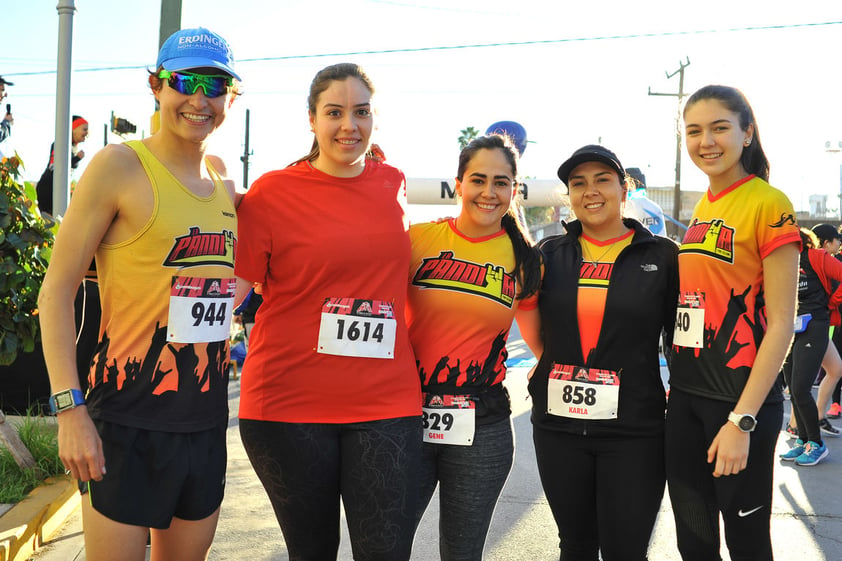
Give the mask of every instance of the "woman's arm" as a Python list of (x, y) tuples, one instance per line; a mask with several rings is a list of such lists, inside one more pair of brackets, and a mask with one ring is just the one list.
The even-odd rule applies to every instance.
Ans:
[[(748, 380), (734, 409), (735, 413), (756, 415), (766, 398), (781, 369), (793, 339), (793, 328), (796, 310), (799, 254), (798, 245), (788, 244), (775, 250), (763, 260), (765, 302), (767, 318), (767, 330), (757, 352)], [(731, 422), (725, 422), (708, 450), (708, 462), (716, 461), (713, 474), (716, 477), (738, 473), (747, 466), (750, 437), (750, 433), (743, 432)]]
[[(64, 219), (58, 231), (49, 266), (39, 296), (39, 314), (43, 346), (52, 392), (80, 388), (76, 359), (74, 309), (74, 301), (77, 290), (98, 246), (117, 217), (119, 194), (123, 189), (122, 179), (133, 164), (139, 167), (136, 157), (125, 155), (123, 148), (114, 146), (99, 151), (80, 180)], [(100, 440), (84, 405), (58, 414), (58, 434), (60, 458), (73, 477), (86, 481), (90, 479), (100, 480), (106, 468)]]
[(516, 310), (515, 317), (522, 338), (536, 358), (540, 359), (543, 352), (543, 342), (542, 338), (540, 313), (537, 305), (535, 308), (527, 310), (519, 308)]

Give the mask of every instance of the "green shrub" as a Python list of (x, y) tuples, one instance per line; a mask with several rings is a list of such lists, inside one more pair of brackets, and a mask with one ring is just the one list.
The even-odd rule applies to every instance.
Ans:
[(32, 352), (40, 335), (37, 313), (37, 298), (47, 267), (54, 238), (55, 223), (43, 218), (35, 203), (37, 199), (35, 187), (32, 183), (20, 184), (20, 170), (23, 166), (19, 156), (14, 156), (0, 159), (0, 365), (12, 364), (20, 351)]
[(64, 468), (58, 456), (57, 431), (57, 426), (46, 417), (29, 414), (24, 417), (18, 429), (18, 433), (22, 441), (32, 454), (38, 467), (29, 469), (21, 469), (9, 451), (0, 446), (0, 503), (15, 503), (25, 498), (28, 493), (43, 482), (43, 478), (57, 475), (64, 474)]

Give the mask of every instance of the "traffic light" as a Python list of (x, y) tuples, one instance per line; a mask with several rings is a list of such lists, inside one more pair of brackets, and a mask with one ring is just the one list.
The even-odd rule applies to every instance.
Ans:
[(115, 116), (112, 111), (111, 118), (111, 131), (116, 134), (122, 136), (126, 134), (132, 134), (136, 132), (136, 125), (135, 125), (126, 119)]

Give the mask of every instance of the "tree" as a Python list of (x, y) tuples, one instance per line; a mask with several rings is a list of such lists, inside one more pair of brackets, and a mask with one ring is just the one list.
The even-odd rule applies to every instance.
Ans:
[(466, 128), (461, 130), (458, 140), (460, 147), (460, 151), (466, 147), (469, 143), (479, 135), (479, 130), (474, 127), (470, 126)]

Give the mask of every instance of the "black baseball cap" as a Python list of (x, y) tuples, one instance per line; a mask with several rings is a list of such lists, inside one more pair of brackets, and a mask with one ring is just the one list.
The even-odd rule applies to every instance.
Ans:
[(624, 169), (617, 156), (611, 150), (599, 145), (586, 145), (575, 151), (560, 167), (558, 171), (558, 176), (567, 186), (570, 173), (579, 165), (588, 162), (594, 161), (602, 163), (614, 169), (618, 173), (621, 183), (626, 175)]
[(825, 223), (821, 223), (816, 225), (812, 228), (812, 232), (818, 237), (820, 242), (828, 241), (836, 239), (842, 240), (842, 234), (832, 225)]
[(0, 77), (0, 84), (5, 85), (13, 86), (15, 84), (6, 80), (1, 76)]

